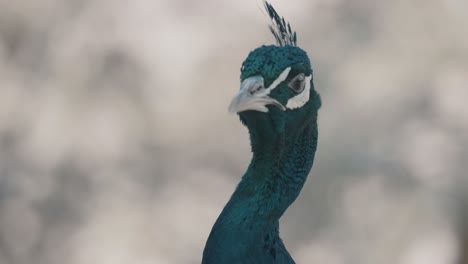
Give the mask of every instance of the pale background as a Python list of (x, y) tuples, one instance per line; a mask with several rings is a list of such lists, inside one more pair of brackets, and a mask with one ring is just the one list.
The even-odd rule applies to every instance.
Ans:
[[(200, 263), (203, 247), (211, 226), (245, 170), (250, 158), (247, 132), (235, 115), (228, 114), (227, 105), (239, 86), (239, 68), (249, 51), (262, 44), (272, 44), (274, 39), (267, 29), (268, 19), (259, 0), (214, 1), (150, 0), (14, 0), (0, 0), (0, 264), (157, 264)], [(468, 246), (468, 32), (468, 0), (406, 0), (386, 1), (364, 0), (274, 0), (273, 5), (298, 31), (298, 45), (308, 52), (313, 64), (316, 88), (322, 95), (319, 147), (314, 168), (300, 197), (282, 219), (281, 234), (297, 263), (347, 264), (460, 264)]]

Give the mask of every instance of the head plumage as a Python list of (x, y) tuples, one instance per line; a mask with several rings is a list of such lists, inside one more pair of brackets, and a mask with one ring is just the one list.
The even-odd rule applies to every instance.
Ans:
[(269, 26), (269, 28), (276, 40), (278, 45), (281, 46), (289, 45), (296, 46), (297, 39), (296, 32), (292, 31), (291, 27), (289, 22), (285, 21), (284, 17), (280, 17), (276, 11), (271, 4), (265, 1), (265, 7), (272, 21), (272, 22)]

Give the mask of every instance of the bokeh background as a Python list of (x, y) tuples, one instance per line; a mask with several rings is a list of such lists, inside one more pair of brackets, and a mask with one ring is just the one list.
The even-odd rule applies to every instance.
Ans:
[[(200, 263), (203, 247), (212, 225), (248, 165), (250, 154), (247, 132), (235, 115), (229, 115), (226, 108), (239, 86), (239, 69), (248, 52), (261, 44), (273, 44), (274, 40), (267, 28), (268, 19), (261, 0), (214, 1), (152, 0), (16, 0), (0, 0), (0, 264), (98, 264)], [(468, 2), (463, 0), (387, 1), (361, 0), (274, 0), (272, 5), (291, 22), (298, 33), (298, 45), (307, 51), (313, 63), (316, 89), (322, 94), (319, 147), (314, 168), (300, 197), (282, 219), (282, 237), (298, 263), (354, 264), (468, 264), (468, 56)]]

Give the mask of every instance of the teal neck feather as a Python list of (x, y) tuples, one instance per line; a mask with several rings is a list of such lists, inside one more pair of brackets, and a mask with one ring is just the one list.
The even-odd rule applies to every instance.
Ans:
[[(301, 127), (292, 129), (284, 128), (283, 131), (295, 131), (296, 134), (274, 133), (257, 129), (250, 133), (253, 156), (248, 169), (232, 196), (217, 220), (210, 234), (204, 251), (202, 264), (251, 264), (294, 263), (279, 237), (279, 219), (290, 205), (294, 202), (301, 190), (311, 169), (313, 162), (317, 145), (317, 111)], [(320, 106), (320, 97), (317, 95), (313, 98), (316, 109)], [(256, 119), (261, 118), (262, 113), (258, 113)]]

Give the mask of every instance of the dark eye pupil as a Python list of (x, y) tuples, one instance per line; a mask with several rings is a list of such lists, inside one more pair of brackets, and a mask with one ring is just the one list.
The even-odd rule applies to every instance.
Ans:
[(293, 85), (293, 89), (298, 90), (300, 90), (301, 86), (300, 88), (302, 81), (298, 79), (296, 80), (295, 80)]
[(301, 93), (305, 86), (305, 78), (303, 74), (300, 74), (296, 76), (289, 82), (288, 86), (297, 93)]

